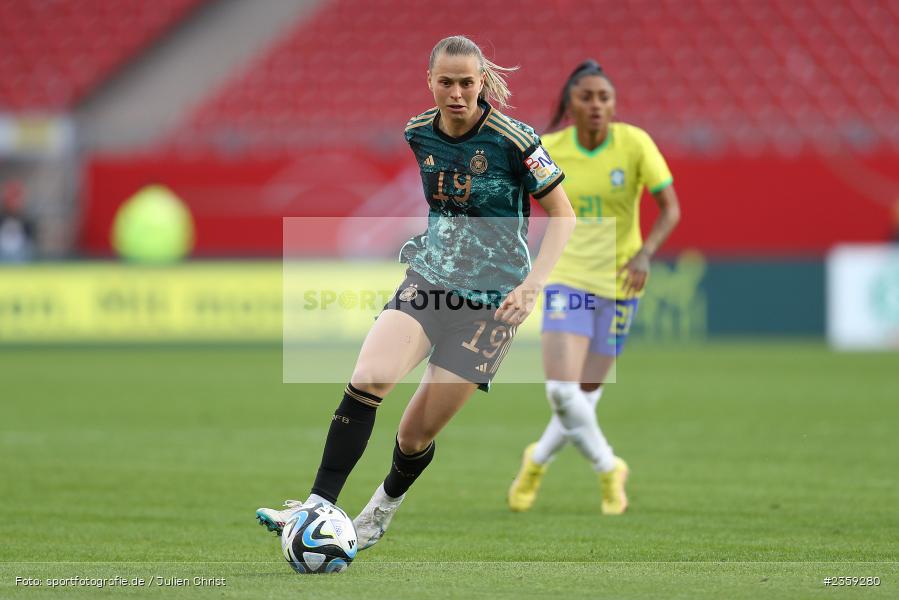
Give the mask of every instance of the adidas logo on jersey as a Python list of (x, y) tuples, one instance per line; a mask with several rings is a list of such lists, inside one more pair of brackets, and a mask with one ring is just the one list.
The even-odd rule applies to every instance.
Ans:
[(434, 166), (435, 162), (432, 155), (429, 155), (425, 160), (423, 164), (427, 166)]
[(488, 363), (484, 363), (475, 367), (477, 371), (481, 372), (482, 373), (486, 373), (487, 369)]

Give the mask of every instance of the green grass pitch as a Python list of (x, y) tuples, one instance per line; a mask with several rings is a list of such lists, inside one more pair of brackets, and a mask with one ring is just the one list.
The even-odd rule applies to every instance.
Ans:
[[(527, 514), (510, 514), (503, 501), (524, 444), (536, 438), (549, 415), (539, 384), (497, 386), (490, 394), (478, 394), (439, 438), (435, 461), (414, 487), (384, 541), (360, 555), (345, 575), (298, 577), (281, 558), (276, 538), (254, 523), (255, 508), (306, 495), (319, 459), (326, 428), (342, 385), (282, 385), (280, 349), (110, 349), (3, 350), (0, 359), (0, 598), (190, 597), (227, 598), (660, 598), (899, 598), (899, 468), (899, 380), (896, 354), (832, 354), (820, 343), (736, 342), (674, 348), (633, 344), (599, 406), (602, 424), (615, 449), (631, 463), (631, 511), (621, 518), (601, 517), (595, 476), (571, 447), (550, 468), (536, 507)], [(339, 503), (353, 516), (386, 473), (396, 425), (411, 388), (403, 386), (386, 399), (367, 452), (347, 484)], [(145, 588), (47, 587), (46, 578), (117, 577), (150, 580)], [(825, 588), (824, 577), (879, 576), (879, 587)], [(155, 586), (156, 576), (189, 580), (184, 587)], [(193, 577), (224, 578), (225, 586), (194, 586)], [(41, 587), (16, 586), (16, 576), (42, 579)]]

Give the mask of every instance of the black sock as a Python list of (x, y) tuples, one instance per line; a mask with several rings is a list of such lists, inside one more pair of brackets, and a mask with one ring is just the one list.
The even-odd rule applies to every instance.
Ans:
[(377, 408), (381, 401), (379, 397), (357, 389), (350, 384), (346, 388), (343, 399), (337, 408), (331, 422), (318, 472), (311, 492), (335, 503), (349, 475), (363, 453), (373, 430)]
[(392, 466), (383, 484), (384, 489), (388, 496), (396, 498), (404, 494), (433, 459), (435, 451), (435, 444), (434, 440), (425, 450), (413, 455), (407, 455), (402, 452), (397, 441), (394, 449)]

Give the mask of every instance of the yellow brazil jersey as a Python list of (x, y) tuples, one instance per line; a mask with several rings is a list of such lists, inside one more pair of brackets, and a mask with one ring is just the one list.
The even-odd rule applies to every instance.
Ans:
[(616, 272), (642, 248), (639, 213), (639, 204), (644, 186), (656, 194), (674, 181), (665, 160), (648, 134), (635, 126), (617, 122), (611, 124), (607, 138), (599, 147), (590, 151), (579, 145), (574, 126), (542, 136), (543, 145), (566, 176), (564, 187), (578, 218), (578, 224), (548, 281), (586, 290), (604, 298), (623, 298), (623, 278), (616, 278)]

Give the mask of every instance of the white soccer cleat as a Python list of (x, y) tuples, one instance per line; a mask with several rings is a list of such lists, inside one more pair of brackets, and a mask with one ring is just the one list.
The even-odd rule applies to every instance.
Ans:
[(357, 536), (358, 549), (363, 550), (370, 547), (379, 541), (386, 531), (396, 511), (404, 499), (405, 494), (395, 499), (390, 498), (385, 492), (382, 484), (377, 489), (368, 503), (353, 521)]
[(265, 527), (276, 535), (280, 536), (286, 524), (292, 520), (291, 517), (306, 503), (296, 500), (286, 500), (284, 503), (285, 509), (279, 510), (268, 508), (259, 508), (256, 512), (256, 518), (259, 524)]

